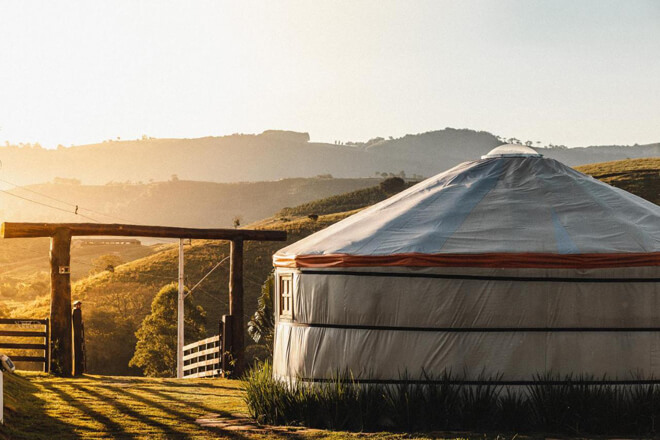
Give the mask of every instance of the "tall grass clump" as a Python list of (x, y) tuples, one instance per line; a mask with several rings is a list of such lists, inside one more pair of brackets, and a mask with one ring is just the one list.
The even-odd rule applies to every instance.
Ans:
[(621, 435), (654, 436), (660, 433), (660, 385), (653, 383), (622, 385), (608, 383), (606, 378), (600, 379), (585, 375), (577, 376), (537, 375), (532, 384), (509, 386), (499, 384), (500, 376), (493, 378), (480, 377), (477, 381), (467, 382), (446, 372), (437, 378), (424, 373), (420, 379), (413, 379), (404, 373), (395, 384), (361, 383), (348, 374), (337, 374), (325, 382), (311, 383), (298, 380), (282, 381), (273, 378), (271, 365), (267, 362), (255, 366), (244, 378), (245, 400), (252, 417), (260, 423), (279, 425), (300, 425), (314, 428), (359, 431), (373, 431), (384, 430), (410, 432), (450, 430), (468, 430), (531, 433), (538, 432), (569, 435)]

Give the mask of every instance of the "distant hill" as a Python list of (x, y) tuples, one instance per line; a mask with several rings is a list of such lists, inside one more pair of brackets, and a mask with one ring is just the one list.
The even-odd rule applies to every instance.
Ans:
[[(270, 130), (258, 135), (239, 134), (228, 136), (191, 139), (148, 139), (132, 141), (110, 141), (98, 144), (48, 150), (32, 146), (23, 147), (11, 146), (0, 147), (1, 177), (21, 185), (48, 182), (57, 177), (78, 179), (87, 184), (97, 185), (111, 182), (147, 182), (151, 179), (159, 181), (170, 180), (173, 174), (182, 180), (218, 182), (265, 181), (296, 177), (311, 177), (322, 174), (331, 174), (336, 177), (352, 178), (373, 176), (377, 173), (396, 173), (405, 172), (408, 177), (433, 175), (461, 162), (478, 158), (503, 142), (489, 132), (448, 128), (441, 130), (389, 139), (375, 138), (363, 143), (353, 142), (342, 145), (309, 142), (309, 134), (275, 130)], [(660, 156), (660, 143), (646, 145), (540, 149), (541, 153), (572, 166), (589, 163), (630, 158)]]
[[(106, 272), (75, 282), (72, 295), (83, 300), (90, 371), (95, 373), (112, 374), (137, 373), (126, 366), (135, 346), (134, 333), (149, 309), (151, 301), (159, 288), (177, 278), (177, 247), (165, 245), (161, 251), (115, 268), (114, 272)], [(345, 208), (379, 201), (382, 196), (380, 185), (357, 191), (291, 207), (273, 216), (252, 224), (250, 228), (287, 230), (287, 242), (247, 242), (245, 250), (245, 300), (246, 320), (255, 311), (262, 284), (272, 269), (272, 254), (281, 248), (359, 211), (360, 208), (345, 212)], [(648, 187), (657, 188), (660, 181), (658, 174), (660, 158), (648, 160), (630, 160), (580, 167), (580, 171), (588, 173), (626, 188), (652, 201), (657, 199), (657, 191), (649, 197)], [(221, 315), (228, 312), (227, 298), (228, 266), (226, 261), (207, 278), (193, 295), (193, 300), (208, 311), (208, 333), (215, 333)], [(191, 246), (186, 246), (186, 284), (191, 287), (230, 252), (226, 243), (211, 241), (193, 241)], [(46, 316), (48, 312), (48, 296), (43, 296), (12, 310), (15, 317)], [(316, 221), (308, 217), (312, 212), (320, 215)]]
[(660, 205), (660, 157), (655, 158), (628, 160), (592, 164), (578, 167), (575, 168), (581, 172), (592, 176), (613, 186), (620, 188), (637, 195), (656, 204)]
[[(84, 185), (59, 179), (57, 183), (47, 183), (12, 189), (9, 194), (0, 192), (0, 221), (39, 221), (82, 222), (95, 220), (107, 223), (136, 223), (191, 227), (232, 227), (236, 217), (244, 224), (266, 217), (285, 206), (291, 206), (326, 197), (376, 185), (383, 178), (349, 179), (336, 179), (327, 177), (302, 179), (302, 178), (265, 182), (218, 183), (177, 180), (137, 184)], [(79, 215), (74, 215), (76, 204), (80, 206)]]

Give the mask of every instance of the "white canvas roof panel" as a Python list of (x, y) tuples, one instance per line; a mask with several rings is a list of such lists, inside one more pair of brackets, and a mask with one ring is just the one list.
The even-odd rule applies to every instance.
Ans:
[[(297, 267), (302, 260), (312, 261), (314, 256), (363, 257), (438, 255), (513, 254), (576, 255), (650, 254), (660, 252), (660, 207), (625, 191), (615, 188), (574, 170), (554, 160), (535, 155), (508, 156), (504, 155), (465, 163), (414, 186), (403, 192), (281, 250), (273, 257), (277, 266)], [(318, 259), (320, 267), (325, 260), (341, 267), (341, 261), (334, 259)]]

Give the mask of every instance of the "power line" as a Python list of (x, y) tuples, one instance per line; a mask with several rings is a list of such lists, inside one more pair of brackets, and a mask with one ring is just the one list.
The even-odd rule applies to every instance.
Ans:
[(132, 222), (131, 220), (124, 219), (116, 216), (107, 214), (87, 208), (81, 206), (77, 204), (56, 198), (51, 196), (17, 184), (4, 179), (0, 179), (0, 183), (1, 182), (11, 185), (18, 189), (32, 193), (40, 196), (66, 205), (93, 213), (111, 218), (119, 219), (123, 221)]
[[(75, 208), (73, 212), (66, 209), (41, 202), (0, 189), (0, 191), (6, 194), (50, 208), (69, 213), (88, 219), (96, 223), (101, 223), (100, 221), (78, 212), (80, 210), (88, 211), (96, 214), (130, 223), (139, 223), (134, 221), (117, 216), (103, 213), (88, 208), (82, 207), (78, 204), (65, 201), (19, 185), (1, 178), (0, 181), (8, 184), (22, 190), (30, 192), (35, 194)], [(158, 242), (168, 244), (173, 242), (165, 239), (154, 238), (151, 240)]]
[(88, 219), (94, 222), (99, 223), (99, 221), (91, 217), (87, 216), (83, 214), (73, 212), (66, 209), (51, 205), (44, 203), (25, 197), (15, 194), (5, 190), (0, 189), (0, 193), (1, 192), (8, 195), (40, 205), (46, 207), (54, 209), (74, 215), (77, 215)]
[(214, 266), (205, 276), (191, 288), (185, 296), (192, 294), (195, 289), (209, 276), (210, 276), (212, 272), (216, 270), (222, 263), (228, 259), (229, 259), (229, 256), (223, 259)]

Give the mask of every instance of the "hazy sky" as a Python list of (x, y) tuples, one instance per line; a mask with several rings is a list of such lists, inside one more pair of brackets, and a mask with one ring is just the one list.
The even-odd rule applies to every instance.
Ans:
[(135, 1), (53, 1), (33, 2), (0, 0), (0, 142), (39, 142), (45, 146), (91, 143), (110, 138), (136, 138), (144, 134), (157, 137), (190, 137), (258, 132), (272, 128), (308, 131), (314, 141), (365, 140), (377, 136), (399, 136), (448, 127), (488, 130), (495, 134), (575, 146), (612, 143), (626, 144), (660, 142), (660, 0), (382, 1)]

